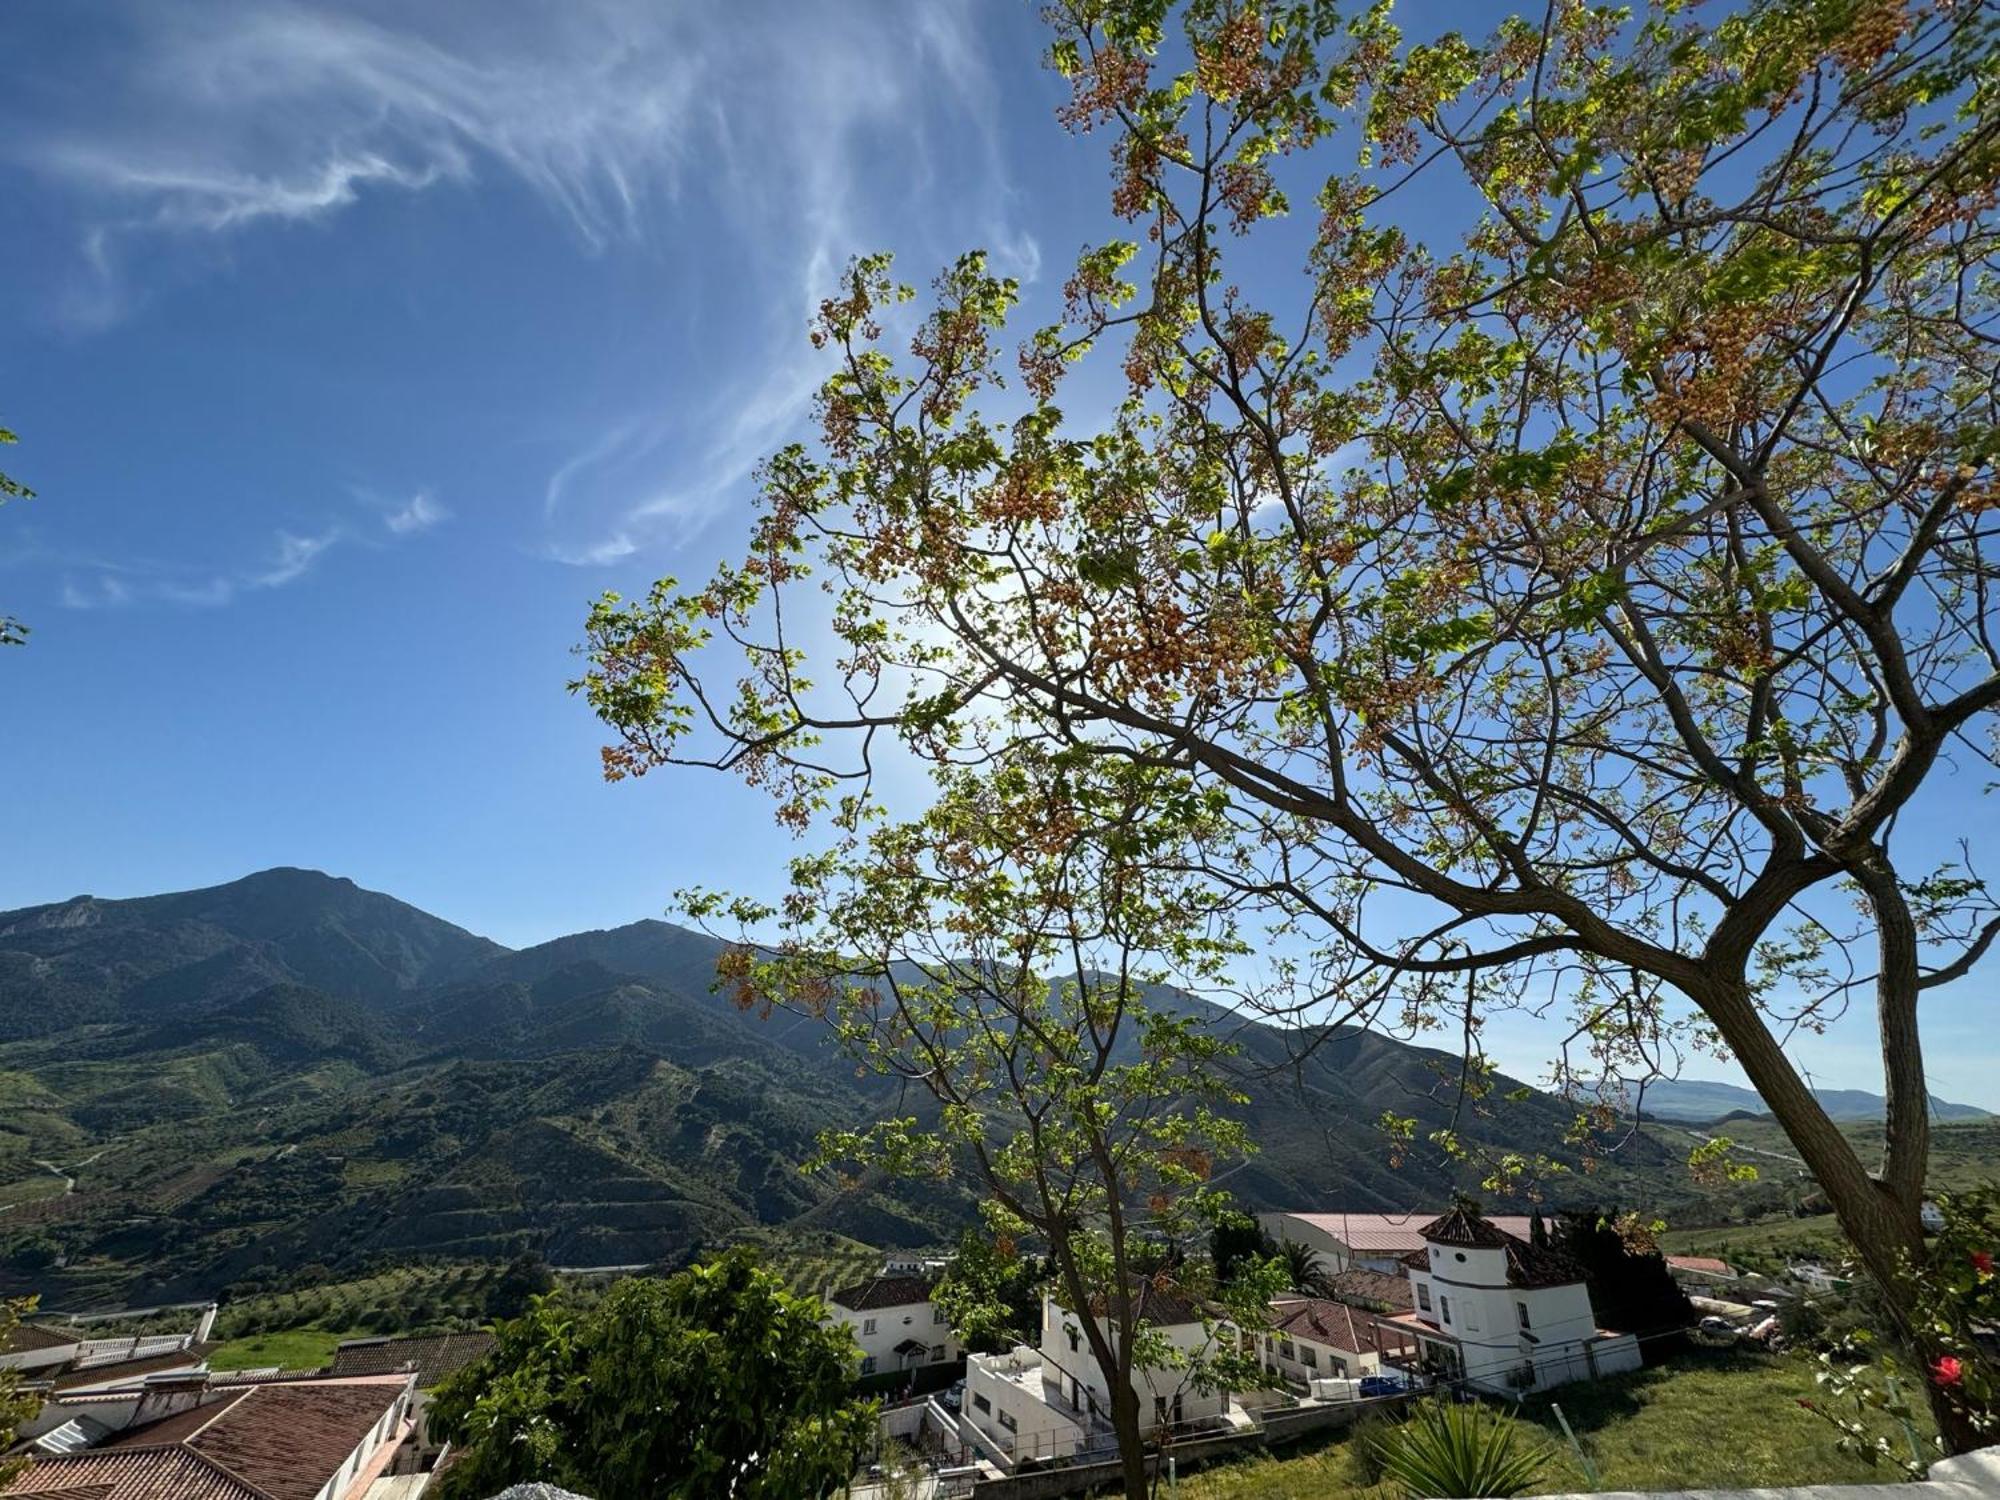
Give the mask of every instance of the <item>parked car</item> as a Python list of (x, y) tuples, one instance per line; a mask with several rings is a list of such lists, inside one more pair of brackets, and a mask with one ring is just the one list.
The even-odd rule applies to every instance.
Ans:
[(1378, 1398), (1402, 1395), (1406, 1390), (1406, 1386), (1400, 1378), (1380, 1374), (1360, 1377), (1359, 1386), (1359, 1394), (1362, 1399)]
[(940, 1400), (945, 1410), (955, 1414), (960, 1411), (966, 1383), (961, 1377), (941, 1393)]

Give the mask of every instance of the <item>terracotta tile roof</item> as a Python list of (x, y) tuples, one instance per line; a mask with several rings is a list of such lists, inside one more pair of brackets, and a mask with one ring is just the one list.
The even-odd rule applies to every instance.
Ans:
[(868, 1282), (832, 1293), (828, 1300), (849, 1311), (866, 1311), (928, 1302), (935, 1283), (921, 1276), (899, 1274), (877, 1276)]
[(1425, 1242), (1472, 1248), (1505, 1248), (1518, 1238), (1472, 1209), (1458, 1206), (1424, 1226), (1419, 1233)]
[[(1423, 1249), (1423, 1231), (1437, 1216), (1426, 1209), (1401, 1213), (1296, 1212), (1285, 1215), (1335, 1238), (1355, 1253), (1397, 1255)], [(1527, 1216), (1495, 1216), (1487, 1221), (1507, 1231), (1524, 1237), (1529, 1233), (1530, 1221)]]
[(1562, 1251), (1540, 1247), (1511, 1238), (1507, 1247), (1507, 1281), (1510, 1286), (1529, 1289), (1582, 1283), (1586, 1279), (1581, 1265)]
[(1366, 1311), (1359, 1311), (1343, 1303), (1318, 1298), (1276, 1299), (1272, 1305), (1272, 1329), (1333, 1348), (1357, 1354), (1382, 1352), (1385, 1342), (1398, 1347), (1407, 1340), (1401, 1330), (1385, 1324)]
[(1665, 1259), (1670, 1268), (1724, 1275), (1733, 1275), (1733, 1269), (1727, 1262), (1718, 1258), (1708, 1257), (1667, 1255)]
[(269, 1500), (258, 1491), (200, 1455), (181, 1447), (106, 1449), (63, 1457), (37, 1460), (3, 1490), (8, 1497), (33, 1497), (37, 1500), (77, 1500), (84, 1495), (103, 1500)]
[(0, 1354), (14, 1354), (70, 1346), (82, 1342), (82, 1335), (30, 1323), (21, 1323), (10, 1330), (4, 1341), (0, 1341)]
[(66, 1370), (53, 1378), (49, 1385), (57, 1392), (129, 1380), (138, 1380), (150, 1374), (179, 1369), (191, 1369), (204, 1363), (217, 1344), (208, 1342), (194, 1344), (182, 1351)]
[(477, 1331), (418, 1337), (364, 1339), (344, 1341), (337, 1348), (329, 1369), (334, 1378), (340, 1377), (416, 1371), (418, 1388), (428, 1390), (459, 1369), (483, 1359), (497, 1341), (491, 1332)]
[[(1199, 1304), (1170, 1282), (1155, 1276), (1139, 1276), (1132, 1280), (1133, 1317), (1139, 1325), (1167, 1326), (1199, 1323), (1205, 1320)], [(1093, 1299), (1093, 1312), (1105, 1316), (1106, 1300), (1100, 1296)]]
[(9, 1497), (31, 1495), (46, 1500), (67, 1490), (107, 1487), (102, 1500), (313, 1500), (401, 1396), (407, 1382), (394, 1376), (224, 1388), (218, 1399), (120, 1433), (95, 1451), (38, 1461), (3, 1492)]
[(1390, 1274), (1362, 1267), (1351, 1267), (1325, 1279), (1325, 1292), (1332, 1300), (1379, 1311), (1396, 1312), (1410, 1310), (1414, 1305), (1412, 1284), (1406, 1276)]

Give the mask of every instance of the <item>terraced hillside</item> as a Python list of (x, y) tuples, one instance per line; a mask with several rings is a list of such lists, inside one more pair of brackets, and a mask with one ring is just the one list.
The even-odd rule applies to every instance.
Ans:
[[(814, 1022), (744, 1015), (708, 992), (720, 943), (656, 921), (509, 951), (394, 900), (314, 872), (280, 869), (211, 890), (125, 902), (83, 898), (0, 917), (0, 1290), (41, 1289), (52, 1305), (154, 1301), (439, 1258), (491, 1263), (530, 1248), (565, 1266), (669, 1262), (742, 1233), (778, 1228), (829, 1233), (880, 1246), (938, 1244), (973, 1215), (972, 1194), (949, 1186), (856, 1181), (801, 1171), (819, 1130), (915, 1107), (855, 1071)], [(1206, 1012), (1238, 1039), (1257, 1157), (1230, 1168), (1229, 1185), (1250, 1206), (1393, 1208), (1437, 1203), (1478, 1175), (1423, 1158), (1393, 1167), (1374, 1123), (1388, 1109), (1430, 1128), (1450, 1121), (1450, 1058), (1361, 1031), (1338, 1032), (1300, 1062), (1276, 1032)], [(1640, 1138), (1596, 1170), (1550, 1183), (1554, 1203), (1620, 1200), (1666, 1210), (1693, 1200), (1679, 1163), (1687, 1144)], [(1455, 1121), (1467, 1139), (1498, 1149), (1565, 1156), (1570, 1107), (1534, 1094)]]

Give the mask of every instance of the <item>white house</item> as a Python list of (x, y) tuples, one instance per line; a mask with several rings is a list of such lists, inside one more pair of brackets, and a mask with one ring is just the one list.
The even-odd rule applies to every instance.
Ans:
[(1642, 1360), (1636, 1338), (1599, 1329), (1580, 1267), (1560, 1252), (1537, 1246), (1462, 1206), (1423, 1227), (1424, 1254), (1410, 1265), (1416, 1311), (1395, 1319), (1416, 1334), (1424, 1364), (1446, 1378), (1462, 1377), (1469, 1385), (1496, 1392), (1542, 1390), (1576, 1379), (1638, 1368)]
[(861, 1375), (868, 1376), (953, 1361), (961, 1356), (962, 1347), (948, 1326), (944, 1313), (930, 1300), (935, 1283), (924, 1275), (885, 1272), (862, 1284), (829, 1293), (825, 1299), (832, 1320), (852, 1327), (862, 1355)]
[(1313, 1382), (1330, 1379), (1350, 1379), (1381, 1373), (1385, 1356), (1413, 1366), (1420, 1355), (1415, 1334), (1400, 1322), (1337, 1301), (1308, 1297), (1285, 1297), (1272, 1300), (1270, 1325), (1257, 1336), (1263, 1364), (1295, 1388), (1310, 1390)]
[[(1092, 1353), (1082, 1318), (1045, 1294), (1039, 1348), (1018, 1346), (1007, 1354), (969, 1356), (963, 1414), (988, 1453), (1010, 1464), (1026, 1458), (1050, 1458), (1115, 1447), (1110, 1425), (1111, 1381)], [(1144, 1430), (1154, 1435), (1164, 1428), (1182, 1431), (1230, 1423), (1231, 1401), (1227, 1391), (1203, 1389), (1180, 1365), (1137, 1367), (1130, 1373)], [(1149, 1277), (1134, 1282), (1133, 1317), (1194, 1358), (1202, 1355), (1218, 1337), (1236, 1337), (1225, 1328), (1211, 1329), (1200, 1308), (1174, 1289)], [(1108, 1335), (1115, 1336), (1115, 1324), (1097, 1312)]]
[[(1430, 1209), (1391, 1213), (1286, 1211), (1259, 1213), (1259, 1224), (1277, 1243), (1294, 1242), (1314, 1251), (1318, 1270), (1326, 1276), (1358, 1267), (1401, 1277), (1406, 1257), (1423, 1248), (1422, 1230), (1437, 1217)], [(1529, 1234), (1530, 1220), (1523, 1216), (1501, 1216), (1488, 1221), (1524, 1240)]]

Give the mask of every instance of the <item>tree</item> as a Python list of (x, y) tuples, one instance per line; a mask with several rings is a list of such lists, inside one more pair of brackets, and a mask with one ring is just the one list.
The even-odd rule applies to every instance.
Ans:
[[(26, 1387), (20, 1370), (0, 1366), (0, 1487), (4, 1487), (27, 1464), (26, 1456), (6, 1457), (14, 1447), (18, 1427), (40, 1410), (42, 1399), (39, 1393)], [(0, 1301), (0, 1349), (7, 1346), (14, 1331), (37, 1304), (34, 1298)]]
[(1657, 1336), (1689, 1327), (1696, 1321), (1693, 1306), (1674, 1278), (1650, 1228), (1635, 1215), (1575, 1209), (1562, 1215), (1554, 1233), (1542, 1240), (1577, 1263), (1587, 1280), (1592, 1308), (1605, 1327), (1651, 1338), (1641, 1346), (1655, 1359), (1665, 1351)]
[(633, 1278), (619, 1283), (590, 1312), (578, 1314), (557, 1295), (536, 1297), (522, 1317), (499, 1325), (497, 1345), (484, 1361), (451, 1377), (434, 1396), (432, 1424), (462, 1455), (444, 1480), (448, 1497), (485, 1497), (518, 1482), (546, 1481), (605, 1500), (724, 1500), (827, 1495), (848, 1480), (875, 1432), (875, 1407), (850, 1395), (859, 1355), (846, 1328), (827, 1324), (817, 1300), (793, 1296), (744, 1249), (666, 1280)]
[(502, 1271), (486, 1295), (485, 1310), (488, 1317), (498, 1319), (517, 1318), (524, 1313), (533, 1299), (553, 1291), (557, 1284), (553, 1270), (542, 1256), (533, 1252), (522, 1252), (514, 1257)]
[[(16, 645), (24, 642), (28, 628), (14, 617), (0, 614), (0, 645)], [(34, 491), (0, 471), (0, 505), (9, 499), (25, 499), (33, 497)], [(18, 442), (17, 434), (0, 426), (0, 445), (12, 445)]]
[(978, 1353), (1005, 1353), (1017, 1344), (1036, 1342), (1041, 1314), (1041, 1296), (1048, 1269), (1041, 1258), (972, 1228), (962, 1233), (952, 1259), (931, 1296), (962, 1344)]
[[(1940, 865), (1905, 832), (1942, 798), (1944, 755), (1991, 761), (2000, 679), (1993, 568), (1999, 46), (1992, 7), (1758, 0), (1715, 19), (1664, 0), (1631, 16), (1561, 1), (1478, 42), (1454, 32), (1410, 45), (1379, 6), (1345, 20), (1329, 0), (1057, 0), (1052, 62), (1073, 83), (1068, 122), (1110, 132), (1115, 211), (1140, 229), (1081, 256), (1060, 319), (1025, 340), (1020, 395), (995, 396), (1016, 288), (970, 254), (945, 273), (900, 356), (888, 344), (910, 298), (880, 256), (856, 263), (812, 331), (838, 362), (820, 401), (821, 442), (774, 455), (748, 556), (703, 587), (596, 607), (584, 690), (613, 735), (604, 768), (614, 778), (674, 762), (728, 767), (771, 789), (788, 824), (851, 823), (889, 749), (937, 768), (991, 766), (1031, 748), (1157, 778), (1134, 829), (1160, 867), (1203, 879), (1255, 921), (1296, 992), (1273, 1006), (1307, 1047), (1341, 1019), (1461, 1031), (1476, 1080), (1481, 1022), (1504, 1005), (1571, 1011), (1558, 1080), (1615, 1080), (1583, 1123), (1604, 1124), (1690, 1047), (1733, 1055), (1786, 1131), (1907, 1329), (1929, 1129), (1918, 999), (1962, 979), (2000, 932), (1971, 844)], [(1813, 1097), (1781, 1038), (1829, 1022), (1857, 995), (1873, 1003), (1887, 1103), (1887, 1150), (1871, 1171)], [(1076, 364), (1111, 361), (1125, 395), (1105, 422), (1079, 432), (1056, 398)], [(1973, 1440), (1960, 1412), (1933, 1402), (1948, 1447)]]
[[(784, 1006), (822, 1016), (861, 1065), (920, 1094), (922, 1109), (821, 1135), (825, 1162), (918, 1177), (973, 1176), (1002, 1256), (1030, 1243), (1046, 1251), (1051, 1295), (1077, 1322), (1079, 1346), (1103, 1374), (1128, 1497), (1149, 1494), (1148, 1452), (1164, 1439), (1143, 1396), (1229, 1389), (1265, 1378), (1241, 1349), (1234, 1325), (1263, 1318), (1271, 1277), (1240, 1276), (1225, 1287), (1197, 1251), (1227, 1200), (1208, 1184), (1218, 1162), (1249, 1152), (1236, 1094), (1217, 1066), (1233, 1049), (1198, 1013), (1201, 1001), (1165, 983), (1213, 984), (1240, 947), (1202, 882), (1176, 880), (1149, 860), (1139, 815), (1172, 790), (1144, 769), (1023, 750), (1001, 765), (940, 775), (933, 804), (915, 819), (854, 824), (841, 846), (799, 857), (783, 907), (688, 893), (685, 908), (703, 921), (726, 914), (743, 936), (719, 969), (729, 994), (744, 1009)], [(1202, 1348), (1176, 1347), (1149, 1310), (1166, 1305), (1195, 1308), (1209, 1328)], [(748, 934), (775, 929), (773, 942), (759, 945)]]

